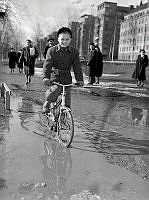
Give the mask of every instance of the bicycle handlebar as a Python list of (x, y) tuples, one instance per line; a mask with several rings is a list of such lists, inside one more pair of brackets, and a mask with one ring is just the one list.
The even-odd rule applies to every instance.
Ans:
[(52, 82), (53, 84), (64, 87), (64, 86), (67, 87), (68, 86), (72, 86), (73, 84), (72, 83), (70, 84), (65, 85), (57, 82)]

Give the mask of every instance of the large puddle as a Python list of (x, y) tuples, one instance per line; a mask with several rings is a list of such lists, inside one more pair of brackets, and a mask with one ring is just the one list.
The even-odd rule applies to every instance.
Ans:
[(29, 200), (31, 199), (56, 200), (60, 199), (65, 200), (87, 200), (85, 199), (118, 200), (122, 199), (129, 200), (148, 200), (149, 192), (148, 190), (149, 186), (148, 180), (149, 174), (149, 160), (148, 156), (149, 152), (149, 102), (133, 98), (117, 97), (106, 98), (88, 95), (82, 95), (78, 93), (72, 93), (72, 106), (75, 123), (75, 136), (72, 144), (72, 148), (67, 149), (53, 141), (45, 139), (42, 135), (48, 131), (44, 128), (40, 122), (39, 111), (41, 110), (41, 106), (20, 97), (13, 97), (11, 100), (12, 111), (7, 117), (1, 114), (2, 122), (0, 128), (1, 132), (0, 137), (0, 199), (5, 200)]

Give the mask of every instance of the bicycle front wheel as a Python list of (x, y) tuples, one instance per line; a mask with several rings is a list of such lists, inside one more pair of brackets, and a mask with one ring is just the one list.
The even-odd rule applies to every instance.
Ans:
[(58, 138), (60, 141), (61, 142), (67, 147), (69, 147), (73, 139), (74, 133), (74, 124), (72, 114), (70, 110), (66, 107), (67, 108), (62, 109), (59, 115), (58, 122)]

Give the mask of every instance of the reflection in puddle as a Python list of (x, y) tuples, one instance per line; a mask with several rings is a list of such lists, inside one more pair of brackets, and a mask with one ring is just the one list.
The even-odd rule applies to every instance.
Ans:
[(33, 103), (22, 99), (22, 100), (19, 105), (19, 108), (18, 109), (20, 113), (19, 116), (21, 122), (20, 123), (22, 128), (28, 131), (29, 130), (28, 127), (28, 122), (29, 122), (32, 117), (33, 119), (34, 112)]
[(5, 113), (0, 113), (0, 132), (7, 132), (8, 131), (9, 132), (10, 131), (9, 118), (11, 117), (11, 113), (7, 113), (9, 112)]
[(45, 151), (45, 155), (43, 155), (41, 156), (41, 160), (43, 168), (42, 170), (44, 182), (46, 183), (46, 187), (42, 191), (45, 197), (49, 197), (48, 196), (53, 199), (55, 195), (56, 195), (63, 197), (66, 193), (66, 188), (67, 190), (66, 183), (69, 176), (70, 176), (72, 165), (71, 155), (70, 150), (63, 145), (60, 144), (54, 141), (47, 140), (46, 139), (44, 143)]
[(6, 180), (5, 180), (1, 178), (0, 179), (0, 190), (5, 189), (3, 188), (7, 188)]
[(86, 140), (87, 138), (90, 142), (89, 145), (91, 148), (96, 150), (96, 152), (107, 153), (111, 153), (117, 155), (144, 155), (149, 154), (149, 140), (138, 140), (131, 138), (129, 138), (125, 137), (117, 132), (103, 131), (98, 132), (94, 130), (94, 133), (90, 133), (86, 132)]
[(27, 198), (25, 196), (28, 195), (34, 196), (34, 199), (52, 199), (50, 200), (64, 199), (71, 195), (68, 193), (66, 183), (71, 173), (72, 166), (72, 162), (70, 150), (63, 145), (60, 144), (54, 141), (53, 141), (46, 139), (44, 142), (44, 148), (45, 154), (44, 154), (40, 156), (40, 160), (42, 168), (42, 181), (37, 183), (38, 182), (30, 181), (22, 182), (19, 187), (18, 190), (19, 194), (24, 196), (23, 198)]
[(131, 119), (133, 120), (134, 124), (139, 126), (140, 125), (149, 125), (149, 113), (147, 109), (138, 108), (136, 107), (132, 107), (131, 111), (130, 118)]
[(80, 103), (79, 98), (75, 97), (78, 99), (77, 103), (73, 102), (75, 106), (74, 105), (76, 120), (85, 128), (82, 135), (77, 134), (72, 144), (73, 148), (80, 149), (92, 152), (103, 153), (107, 161), (114, 165), (118, 165), (121, 167), (123, 167), (145, 179), (149, 179), (149, 169), (148, 171), (149, 162), (149, 104), (148, 100), (143, 100), (135, 98), (122, 97), (112, 98), (94, 97), (86, 98), (82, 95)]

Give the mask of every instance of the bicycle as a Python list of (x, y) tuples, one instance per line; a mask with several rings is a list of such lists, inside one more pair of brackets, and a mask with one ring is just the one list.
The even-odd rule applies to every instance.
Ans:
[(65, 88), (73, 85), (71, 84), (65, 85), (55, 82), (53, 82), (54, 85), (61, 86), (62, 88), (62, 92), (60, 96), (58, 98), (56, 102), (50, 104), (49, 111), (48, 113), (42, 113), (41, 115), (43, 124), (49, 129), (51, 133), (50, 135), (53, 136), (53, 132), (54, 134), (54, 138), (59, 142), (63, 144), (67, 147), (70, 147), (71, 144), (74, 136), (74, 123), (72, 114), (71, 109), (66, 106), (65, 103), (65, 99), (66, 93)]

